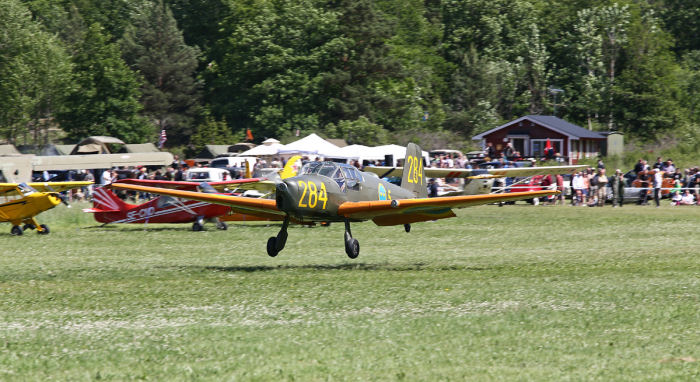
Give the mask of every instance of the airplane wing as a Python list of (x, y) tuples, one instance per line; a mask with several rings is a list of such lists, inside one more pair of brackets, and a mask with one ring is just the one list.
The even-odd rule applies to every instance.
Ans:
[(15, 188), (18, 186), (18, 183), (0, 183), (0, 195), (5, 196), (17, 195), (18, 193)]
[[(70, 181), (68, 182), (39, 182), (25, 183), (29, 186), (40, 192), (60, 192), (75, 188), (91, 185), (93, 184), (93, 182), (77, 181)], [(0, 183), (0, 195), (5, 196), (17, 195), (21, 194), (17, 190), (18, 183)]]
[(40, 192), (61, 192), (72, 189), (82, 187), (88, 186), (94, 184), (93, 182), (89, 181), (68, 181), (64, 182), (38, 182), (26, 183), (31, 187)]
[[(214, 187), (217, 191), (222, 192), (227, 188), (232, 188), (255, 189), (261, 191), (272, 192), (275, 188), (274, 182), (267, 181), (266, 178), (250, 178), (246, 179), (236, 179), (227, 181), (215, 182), (207, 182), (210, 186)], [(193, 191), (196, 191), (200, 182), (192, 181), (170, 181), (160, 180), (138, 179), (124, 179), (117, 182), (122, 183), (162, 188)]]
[(282, 216), (286, 216), (284, 212), (277, 209), (275, 200), (258, 198), (243, 197), (227, 195), (187, 191), (145, 186), (117, 182), (106, 186), (111, 188), (135, 191), (182, 198), (229, 206), (235, 212), (267, 218), (276, 218)]
[[(570, 174), (588, 167), (584, 165), (575, 165), (573, 166), (553, 166), (531, 167), (520, 167), (489, 169), (472, 169), (450, 168), (435, 168), (425, 167), (423, 170), (426, 177), (433, 178), (466, 178), (475, 176), (486, 177), (521, 177), (550, 174)], [(388, 167), (380, 166), (378, 167), (365, 167), (363, 171), (375, 173), (381, 177), (401, 177), (403, 173), (403, 167)]]
[(534, 191), (530, 192), (518, 192), (499, 194), (468, 195), (448, 197), (389, 200), (354, 202), (346, 202), (340, 205), (337, 213), (351, 219), (364, 220), (372, 220), (379, 226), (405, 224), (454, 217), (453, 208), (463, 208), (478, 205), (498, 202), (515, 201), (558, 194), (558, 191)]

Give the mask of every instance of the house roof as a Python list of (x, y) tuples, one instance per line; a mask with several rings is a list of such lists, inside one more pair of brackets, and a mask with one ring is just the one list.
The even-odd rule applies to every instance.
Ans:
[(524, 120), (528, 120), (555, 131), (575, 139), (582, 138), (604, 139), (605, 135), (602, 133), (589, 130), (554, 116), (532, 115), (525, 116), (475, 136), (471, 139), (476, 140), (483, 139), (486, 135)]

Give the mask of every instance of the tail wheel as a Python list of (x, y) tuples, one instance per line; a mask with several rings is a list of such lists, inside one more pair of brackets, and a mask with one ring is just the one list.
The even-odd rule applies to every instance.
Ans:
[(16, 225), (11, 228), (11, 235), (17, 236), (21, 236), (23, 233), (23, 231), (21, 227)]
[(39, 226), (43, 229), (41, 231), (37, 231), (38, 235), (39, 234), (45, 235), (50, 233), (50, 231), (47, 225), (43, 224), (42, 224)]
[(358, 257), (359, 255), (360, 248), (358, 240), (354, 238), (351, 238), (345, 242), (345, 246), (346, 252), (349, 258), (354, 259)]

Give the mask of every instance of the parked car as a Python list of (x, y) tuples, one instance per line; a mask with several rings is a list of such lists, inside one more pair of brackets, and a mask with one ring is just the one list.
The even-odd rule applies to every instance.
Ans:
[(220, 157), (213, 159), (210, 163), (210, 167), (213, 168), (227, 169), (232, 168), (245, 168), (247, 162), (252, 172), (257, 160), (255, 157)]
[(225, 169), (219, 168), (193, 168), (186, 171), (185, 176), (185, 181), (206, 182), (214, 182), (230, 180), (231, 178), (229, 171)]

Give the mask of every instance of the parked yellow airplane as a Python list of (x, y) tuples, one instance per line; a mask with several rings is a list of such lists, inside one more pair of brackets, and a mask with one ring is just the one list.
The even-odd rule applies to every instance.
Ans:
[[(42, 212), (50, 209), (62, 202), (67, 205), (67, 198), (59, 193), (66, 190), (91, 185), (93, 182), (76, 181), (71, 182), (52, 182), (30, 183), (0, 183), (0, 197), (4, 197), (5, 202), (0, 205), (0, 222), (9, 222), (13, 225), (11, 231), (11, 235), (22, 235), (24, 230), (29, 229), (37, 229), (38, 234), (49, 234), (49, 228), (44, 224), (39, 225), (34, 217)], [(19, 224), (24, 224), (23, 228)]]

